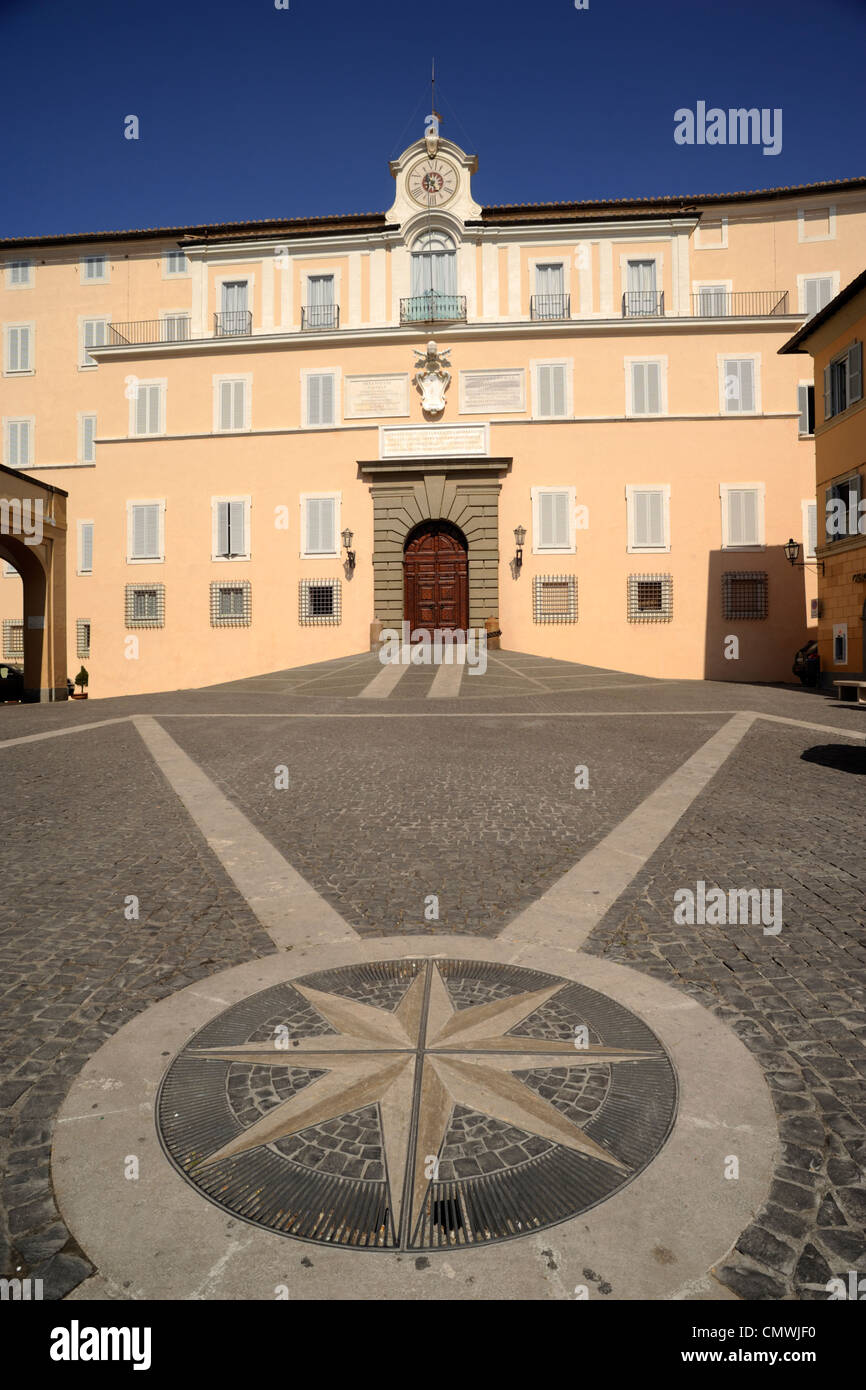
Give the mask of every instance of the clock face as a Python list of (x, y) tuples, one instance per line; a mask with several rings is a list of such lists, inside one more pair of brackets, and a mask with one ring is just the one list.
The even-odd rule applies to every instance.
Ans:
[(424, 158), (410, 170), (407, 182), (408, 191), (413, 200), (425, 207), (439, 207), (449, 202), (455, 195), (458, 185), (458, 175), (454, 167), (442, 158)]

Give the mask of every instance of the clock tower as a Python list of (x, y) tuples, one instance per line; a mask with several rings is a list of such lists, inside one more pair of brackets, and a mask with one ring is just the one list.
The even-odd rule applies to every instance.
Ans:
[(388, 220), (399, 224), (405, 233), (423, 226), (434, 213), (438, 224), (450, 225), (459, 234), (465, 220), (480, 218), (482, 209), (474, 200), (471, 193), (471, 177), (477, 168), (477, 157), (468, 155), (456, 144), (437, 134), (430, 133), (407, 148), (397, 160), (391, 161), (390, 170), (396, 181), (396, 197), (387, 214)]

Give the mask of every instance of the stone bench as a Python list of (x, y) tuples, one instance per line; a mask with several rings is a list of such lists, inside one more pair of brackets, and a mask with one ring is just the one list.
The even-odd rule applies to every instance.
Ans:
[(854, 702), (866, 704), (866, 680), (836, 680), (832, 683), (838, 688), (838, 700), (846, 702)]

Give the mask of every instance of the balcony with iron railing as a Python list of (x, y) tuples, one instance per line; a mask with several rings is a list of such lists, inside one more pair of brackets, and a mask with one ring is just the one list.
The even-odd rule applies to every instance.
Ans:
[(705, 287), (692, 295), (692, 315), (698, 317), (765, 317), (777, 315), (783, 316), (789, 313), (788, 292), (775, 290), (728, 292)]
[(622, 317), (657, 317), (664, 316), (664, 291), (648, 290), (628, 291), (622, 294)]
[(571, 318), (570, 294), (561, 293), (530, 296), (530, 319), (535, 320), (566, 320)]
[(339, 306), (333, 304), (302, 306), (301, 313), (301, 331), (320, 331), (339, 328), (340, 313)]
[(401, 324), (417, 323), (466, 322), (466, 297), (431, 290), (420, 295), (400, 299), (400, 318)]
[(252, 312), (248, 310), (236, 310), (214, 313), (214, 333), (216, 337), (235, 336), (249, 336), (252, 332)]
[(190, 337), (190, 321), (188, 316), (178, 315), (161, 319), (118, 323), (108, 323), (107, 328), (107, 346), (115, 346), (144, 345), (188, 341)]

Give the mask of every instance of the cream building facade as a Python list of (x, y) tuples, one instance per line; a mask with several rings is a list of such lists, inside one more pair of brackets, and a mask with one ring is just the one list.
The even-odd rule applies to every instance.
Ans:
[[(816, 539), (812, 373), (778, 348), (862, 268), (866, 243), (866, 179), (741, 194), (482, 208), (471, 191), (477, 161), (445, 138), (417, 140), (391, 167), (395, 196), (387, 213), (0, 241), (2, 463), (67, 493), (67, 661), (70, 674), (87, 665), (92, 697), (206, 685), (367, 650), (375, 624), (498, 629), (504, 647), (658, 677), (790, 681), (791, 660), (813, 626), (814, 576), (786, 564), (783, 546), (793, 534), (813, 553)], [(0, 584), (5, 657), (13, 659), (27, 620), (16, 568), (7, 562)]]

